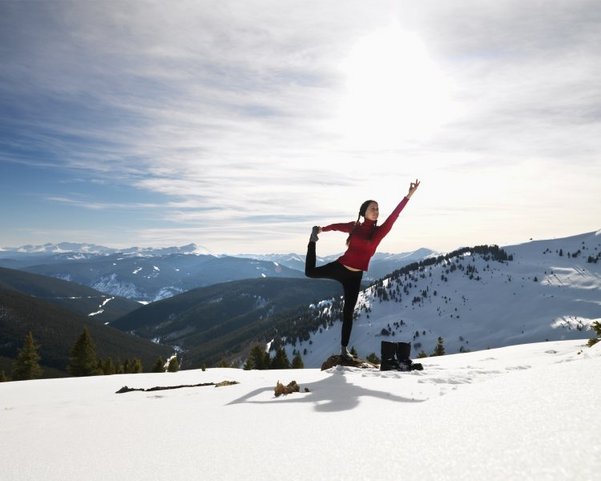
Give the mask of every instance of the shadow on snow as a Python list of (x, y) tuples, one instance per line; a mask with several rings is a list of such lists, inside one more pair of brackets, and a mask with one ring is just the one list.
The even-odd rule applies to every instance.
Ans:
[(232, 405), (245, 403), (262, 404), (291, 403), (313, 403), (316, 412), (331, 412), (344, 411), (356, 408), (360, 403), (360, 397), (367, 396), (396, 402), (415, 403), (425, 402), (425, 399), (415, 399), (399, 396), (388, 392), (369, 389), (350, 383), (344, 375), (345, 369), (335, 369), (332, 376), (316, 382), (305, 384), (299, 384), (301, 392), (286, 395), (276, 398), (275, 396), (269, 399), (256, 399), (268, 391), (274, 392), (274, 387), (266, 387), (257, 389), (227, 404)]

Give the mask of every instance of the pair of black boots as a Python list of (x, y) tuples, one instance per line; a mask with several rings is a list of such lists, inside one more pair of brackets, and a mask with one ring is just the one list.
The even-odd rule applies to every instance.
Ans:
[(411, 347), (411, 343), (401, 342), (397, 342), (381, 341), (381, 360), (380, 371), (388, 371), (393, 370), (402, 371), (423, 370), (422, 364), (418, 363), (413, 363), (410, 357)]

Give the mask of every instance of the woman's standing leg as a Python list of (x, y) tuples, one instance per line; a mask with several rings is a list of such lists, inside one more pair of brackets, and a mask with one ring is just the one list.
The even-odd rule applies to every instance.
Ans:
[(361, 286), (361, 282), (363, 273), (360, 271), (350, 271), (337, 261), (332, 262), (316, 268), (316, 244), (312, 240), (308, 245), (305, 267), (305, 276), (312, 278), (325, 278), (339, 281), (343, 287), (344, 298), (342, 322), (341, 343), (341, 354), (344, 358), (349, 356), (347, 347), (350, 339), (352, 328), (354, 309), (357, 301)]
[(361, 270), (357, 272), (349, 271), (348, 277), (343, 281), (344, 295), (343, 318), (341, 337), (341, 345), (344, 351), (349, 344), (353, 323), (353, 316), (361, 286), (362, 274)]

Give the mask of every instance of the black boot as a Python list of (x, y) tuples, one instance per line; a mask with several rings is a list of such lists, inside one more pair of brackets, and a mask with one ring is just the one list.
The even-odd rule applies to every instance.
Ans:
[(411, 348), (411, 343), (403, 342), (397, 342), (396, 345), (396, 356), (399, 362), (410, 360)]
[(380, 370), (383, 371), (395, 370), (399, 370), (399, 364), (396, 358), (397, 347), (395, 343), (387, 341), (381, 341), (381, 359)]
[(396, 356), (399, 363), (400, 370), (404, 371), (419, 370), (423, 370), (423, 367), (421, 363), (415, 363), (410, 359), (411, 347), (411, 343), (402, 342), (398, 342), (396, 345)]

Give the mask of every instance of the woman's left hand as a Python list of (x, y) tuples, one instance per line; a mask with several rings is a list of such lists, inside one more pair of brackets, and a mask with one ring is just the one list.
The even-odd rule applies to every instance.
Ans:
[(406, 197), (409, 198), (410, 198), (420, 185), (420, 181), (417, 179), (416, 178), (415, 182), (411, 182), (410, 187), (408, 193)]

